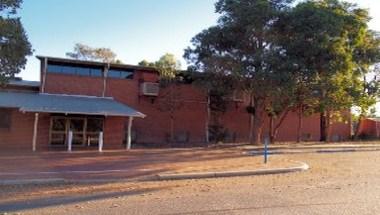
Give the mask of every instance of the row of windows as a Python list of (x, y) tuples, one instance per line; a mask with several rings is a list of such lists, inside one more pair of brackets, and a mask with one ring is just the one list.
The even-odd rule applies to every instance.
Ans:
[[(73, 65), (74, 66), (68, 65), (48, 64), (47, 69), (48, 72), (55, 73), (68, 74), (86, 76), (98, 77), (102, 77), (103, 75), (103, 70), (102, 68), (92, 67), (85, 67)], [(134, 70), (120, 69), (114, 69), (112, 68), (108, 70), (107, 76), (112, 78), (127, 79), (133, 79)]]

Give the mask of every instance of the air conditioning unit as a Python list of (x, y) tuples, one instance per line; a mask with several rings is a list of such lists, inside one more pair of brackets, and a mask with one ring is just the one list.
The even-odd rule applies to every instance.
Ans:
[(159, 83), (145, 82), (141, 84), (141, 93), (142, 95), (151, 96), (158, 96), (159, 92)]
[(232, 96), (232, 100), (236, 102), (243, 102), (244, 100), (244, 93), (241, 91), (234, 91)]

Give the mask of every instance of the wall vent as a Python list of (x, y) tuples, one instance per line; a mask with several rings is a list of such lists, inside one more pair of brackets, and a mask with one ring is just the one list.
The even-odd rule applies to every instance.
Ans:
[(147, 82), (145, 82), (141, 84), (141, 94), (147, 96), (158, 96), (159, 92), (159, 83)]

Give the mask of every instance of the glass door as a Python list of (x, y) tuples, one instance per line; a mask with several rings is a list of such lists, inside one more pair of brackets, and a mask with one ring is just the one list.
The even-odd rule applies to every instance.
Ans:
[(70, 129), (73, 133), (73, 137), (72, 144), (77, 146), (84, 145), (85, 143), (85, 118), (69, 118), (69, 121)]
[(65, 118), (61, 117), (52, 117), (51, 120), (50, 142), (50, 144), (55, 146), (66, 145), (67, 139), (67, 122)]

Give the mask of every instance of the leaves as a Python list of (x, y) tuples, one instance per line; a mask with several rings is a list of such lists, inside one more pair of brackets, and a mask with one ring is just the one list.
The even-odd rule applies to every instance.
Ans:
[(31, 55), (32, 51), (31, 45), (28, 40), (26, 33), (19, 18), (13, 16), (11, 17), (9, 16), (10, 14), (15, 15), (18, 8), (19, 8), (22, 1), (18, 0), (1, 0), (0, 3), (0, 84), (6, 83), (9, 79), (13, 77), (20, 72), (24, 68), (27, 61), (26, 56)]
[(116, 55), (111, 49), (107, 48), (94, 48), (84, 44), (78, 43), (76, 44), (75, 44), (73, 52), (67, 52), (66, 55), (68, 57), (81, 60), (86, 60), (99, 61), (109, 63), (122, 63), (120, 60), (116, 59)]

